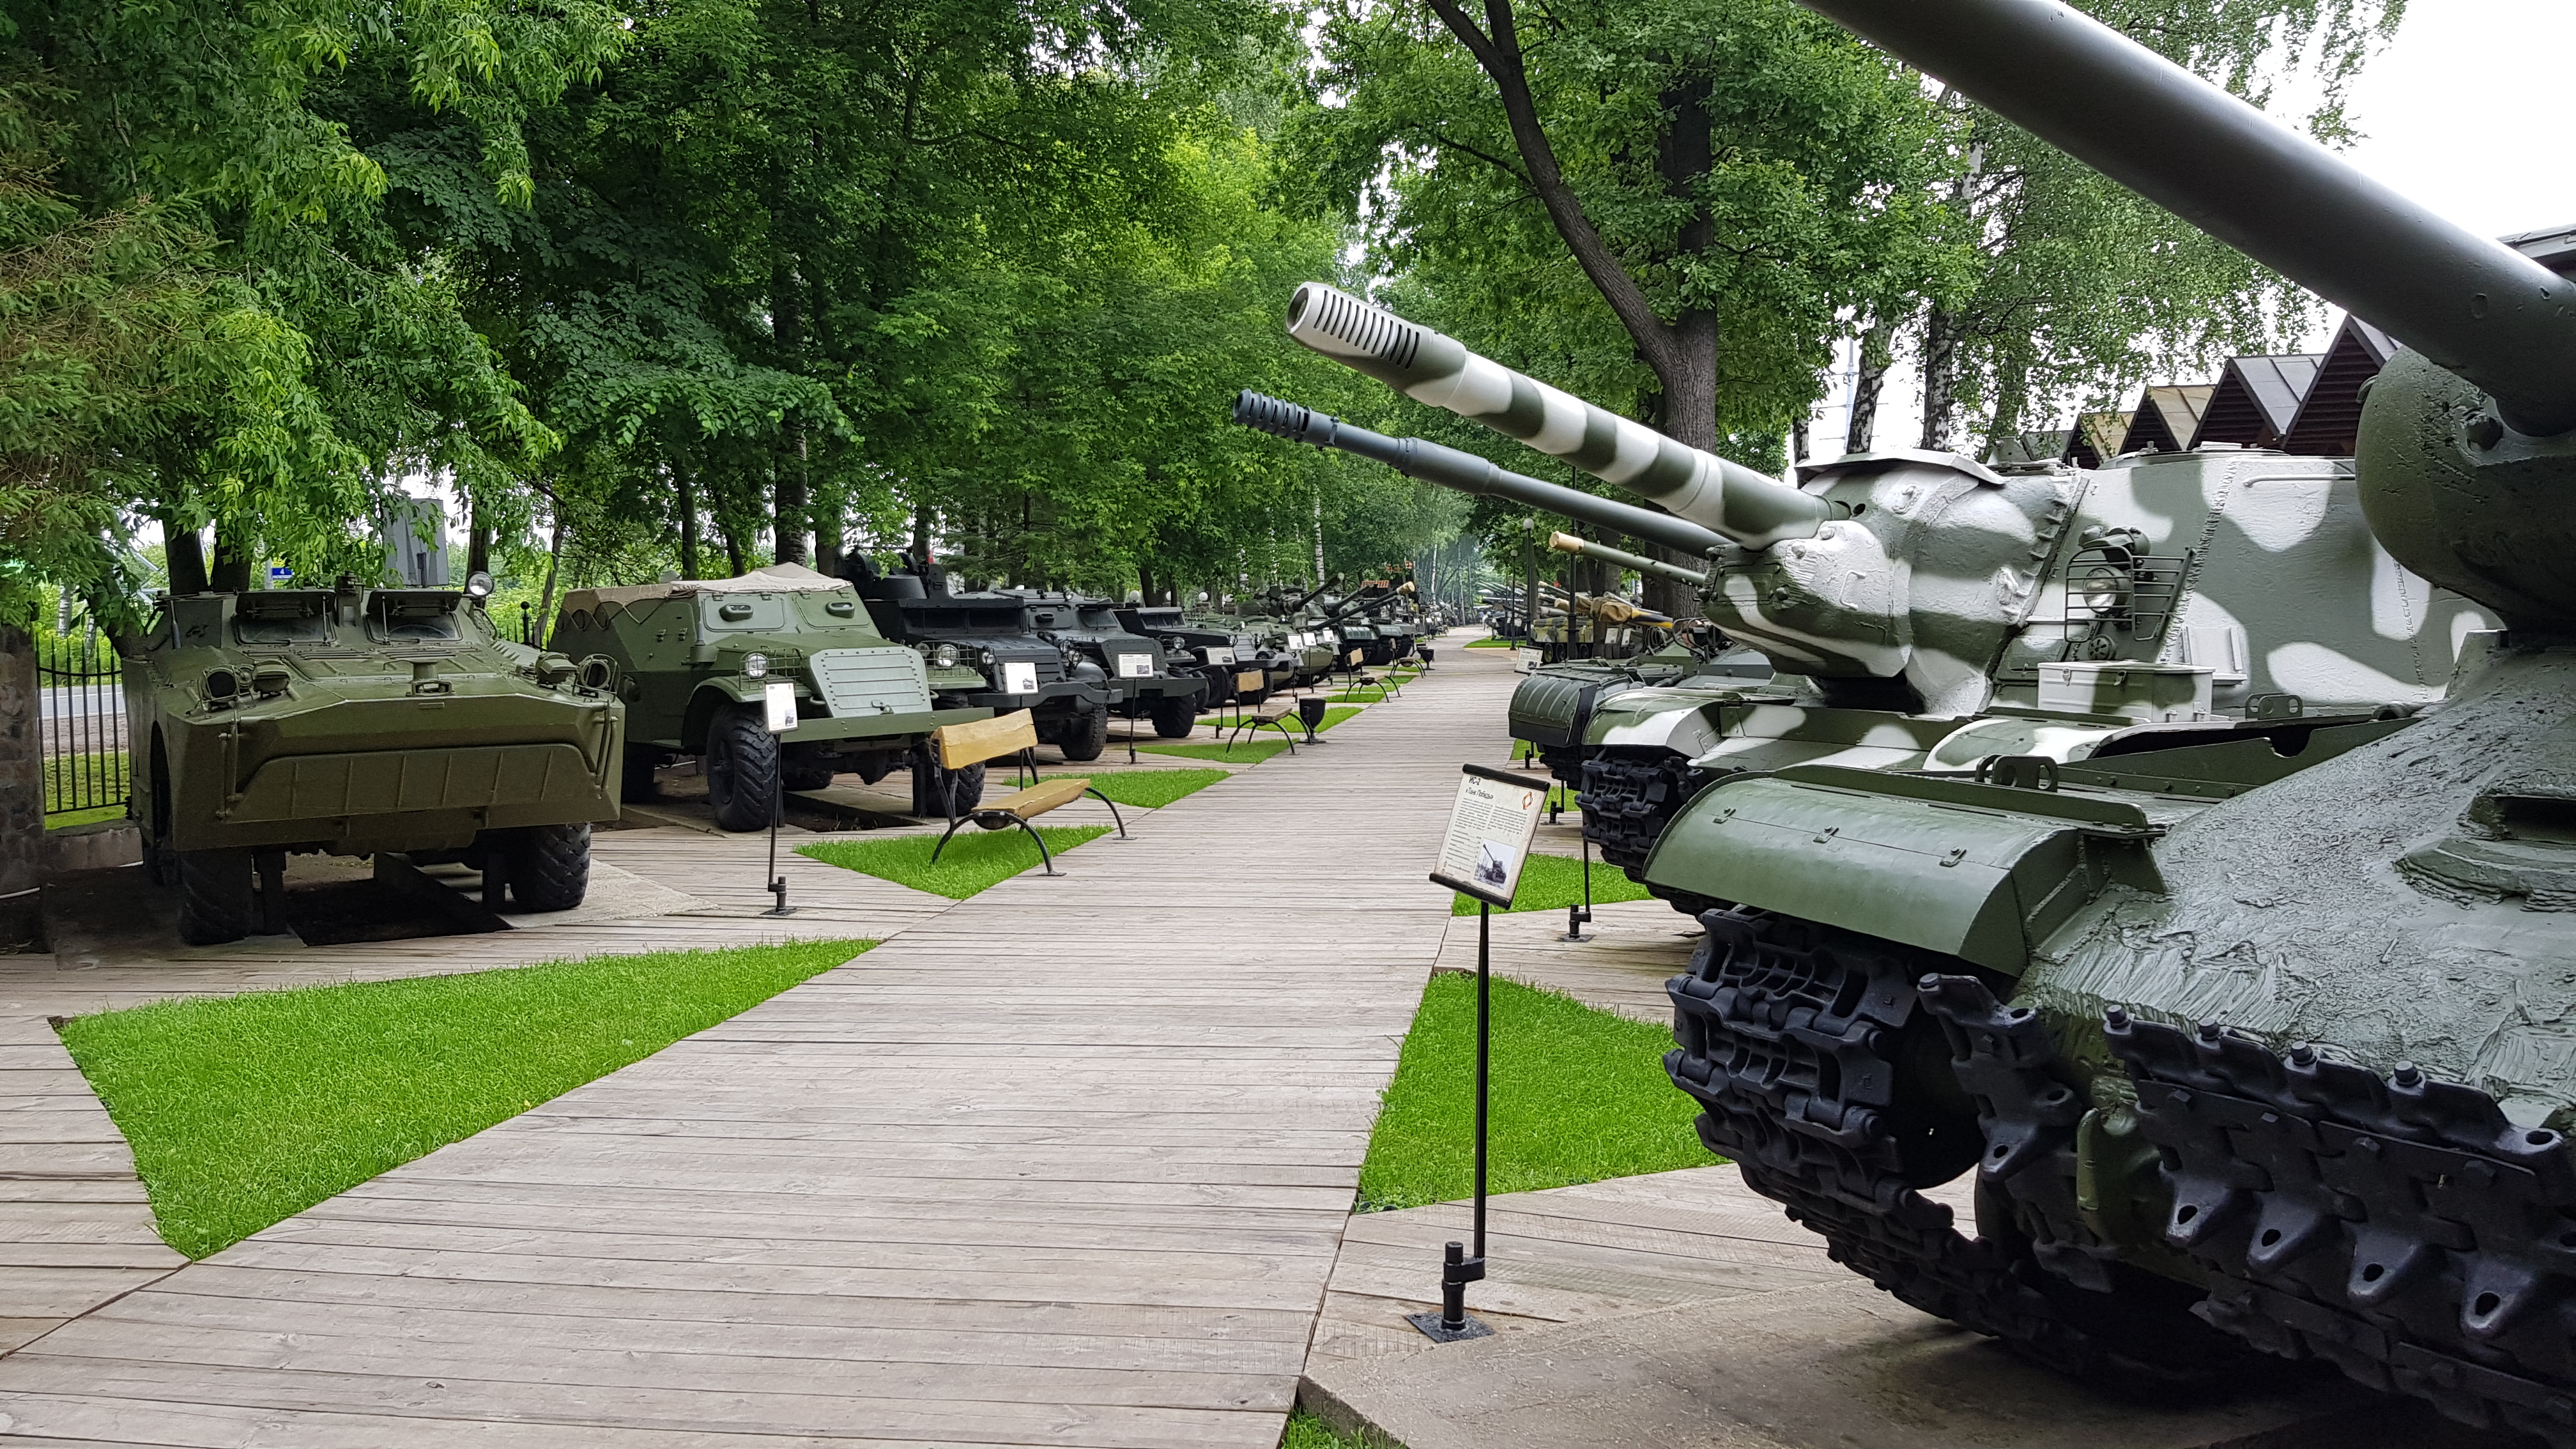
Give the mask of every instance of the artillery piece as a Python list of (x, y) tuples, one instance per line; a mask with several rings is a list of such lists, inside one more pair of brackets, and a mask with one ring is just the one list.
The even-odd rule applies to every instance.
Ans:
[[(1886, 773), (1810, 764), (1724, 778), (1697, 795), (1645, 862), (1647, 880), (1717, 891), (1694, 969), (1675, 980), (1674, 1081), (1702, 1104), (1701, 1137), (1883, 1289), (2064, 1369), (2178, 1381), (2229, 1373), (2260, 1353), (2328, 1362), (2370, 1387), (2418, 1396), (2459, 1421), (2576, 1447), (2576, 1027), (2576, 570), (2576, 283), (2423, 211), (2236, 101), (2055, 0), (1805, 0), (2405, 342), (2364, 403), (2353, 498), (2391, 564), (2360, 601), (2317, 590), (2303, 606), (2318, 626), (2246, 659), (2249, 684), (2314, 662), (2291, 645), (2340, 638), (2339, 606), (2381, 626), (2421, 617), (2426, 581), (2488, 608), (2505, 626), (2468, 635), (2448, 691), (2416, 719), (2290, 732), (2083, 758), (2001, 748), (1963, 769)], [(1385, 372), (1648, 481), (1686, 513), (1746, 492), (1652, 452), (1568, 438), (1555, 405), (1484, 379), (1412, 377), (1437, 344), (1381, 329), (1340, 343)], [(1934, 584), (1956, 607), (1937, 635), (1881, 636), (1829, 663), (1918, 686), (1956, 677), (1925, 648), (1974, 636), (2029, 574), (1995, 574), (1983, 599), (1955, 563)], [(2056, 529), (2011, 478), (1975, 514), (2061, 556), (2086, 499), (2143, 487), (2151, 464), (2093, 475)], [(1808, 552), (1900, 502), (1829, 483), (1809, 497), (1855, 505), (1848, 518), (1812, 518), (1765, 495), (1746, 518)], [(1761, 588), (1827, 577), (1786, 560), (1723, 570), (1718, 596), (1791, 624)], [(1976, 1171), (1975, 1237), (1919, 1190)], [(2059, 727), (2035, 716), (1980, 723), (1980, 749)], [(2269, 530), (2248, 539), (2297, 572), (2304, 539)], [(2332, 488), (2306, 513), (2306, 538), (2344, 528)], [(1882, 572), (1844, 597), (1926, 593)], [(2258, 455), (2268, 470), (2228, 481), (2255, 497), (2286, 461)], [(2205, 508), (2212, 550), (2233, 508)], [(2132, 561), (2174, 546), (2150, 530)]]

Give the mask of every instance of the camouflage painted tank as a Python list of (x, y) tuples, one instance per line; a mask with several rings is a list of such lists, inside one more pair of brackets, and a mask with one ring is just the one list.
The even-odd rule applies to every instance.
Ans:
[[(654, 767), (678, 755), (702, 758), (715, 823), (732, 832), (766, 828), (781, 790), (819, 790), (845, 769), (872, 783), (915, 759), (931, 729), (990, 716), (989, 709), (937, 706), (932, 695), (934, 660), (879, 633), (850, 583), (786, 562), (735, 577), (575, 590), (566, 595), (550, 638), (558, 648), (615, 662), (629, 713), (625, 758), (626, 795), (638, 799), (651, 795)], [(795, 689), (799, 715), (795, 729), (774, 734), (766, 726), (763, 701), (768, 685), (783, 681)]]
[(125, 695), (136, 809), (154, 876), (180, 890), (179, 936), (200, 946), (238, 939), (260, 926), (261, 895), (278, 929), (285, 854), (468, 853), (488, 872), (500, 871), (520, 909), (568, 910), (586, 897), (591, 825), (617, 818), (624, 709), (609, 688), (610, 671), (500, 640), (481, 604), (491, 580), (480, 574), (464, 589), (363, 589), (344, 578), (338, 588), (195, 594), (165, 599), (148, 635), (126, 641)]
[[(2182, 746), (2129, 750), (2121, 724), (2083, 757), (2047, 748), (2070, 704), (2175, 709), (2183, 678), (2127, 664), (2116, 617), (2111, 657), (2040, 660), (2039, 712), (1998, 715), (1904, 774), (1816, 762), (1730, 776), (1702, 792), (1653, 849), (1646, 877), (1719, 894), (1695, 969), (1676, 980), (1675, 1082), (1702, 1104), (1701, 1137), (1883, 1288), (2070, 1371), (2184, 1381), (2232, 1372), (2261, 1354), (2328, 1362), (2368, 1387), (2418, 1396), (2463, 1423), (2576, 1445), (2576, 824), (2576, 297), (2576, 283), (2429, 215), (2248, 108), (2051, 0), (1813, 0), (1809, 3), (2406, 342), (2365, 401), (2356, 502), (2386, 560), (2362, 595), (2376, 632), (2447, 644), (2415, 623), (2443, 589), (2476, 603), (2504, 627), (2466, 630), (2447, 691), (2427, 707), (2211, 728), (2186, 720)], [(2319, 628), (2234, 657), (2186, 655), (2192, 698), (2233, 664), (2248, 691), (2406, 687), (2318, 606)], [(2337, 479), (2290, 478), (2314, 522), (2298, 535), (2233, 516), (2246, 546), (2296, 571), (2299, 543), (2336, 523)], [(1975, 1171), (1973, 1236), (1920, 1189)], [(2084, 602), (2097, 618), (2148, 576), (2129, 566)], [(2197, 509), (2213, 555), (2232, 528), (2227, 506)], [(2178, 609), (2187, 650), (2227, 621)], [(2112, 489), (2152, 484), (2145, 467), (2100, 475)], [(2148, 533), (2132, 561), (2190, 543)], [(2222, 480), (2258, 498), (2271, 473)], [(1787, 558), (1759, 578), (1796, 579)]]

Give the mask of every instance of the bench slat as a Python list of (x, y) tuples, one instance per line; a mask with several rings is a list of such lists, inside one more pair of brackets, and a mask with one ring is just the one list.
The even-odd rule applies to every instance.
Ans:
[(1037, 741), (1032, 712), (1024, 709), (990, 719), (942, 726), (931, 733), (941, 768), (954, 770), (1035, 748)]
[(999, 799), (979, 804), (971, 813), (979, 816), (987, 813), (1007, 814), (1023, 821), (1081, 799), (1090, 786), (1090, 780), (1082, 778), (1063, 778), (1046, 780)]

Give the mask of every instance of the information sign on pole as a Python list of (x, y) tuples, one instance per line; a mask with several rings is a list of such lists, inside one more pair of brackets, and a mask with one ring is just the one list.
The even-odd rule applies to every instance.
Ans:
[(1469, 763), (1463, 767), (1463, 778), (1433, 880), (1480, 901), (1509, 908), (1547, 797), (1547, 789), (1504, 770)]
[(1445, 1244), (1441, 1310), (1406, 1316), (1418, 1330), (1439, 1343), (1488, 1336), (1493, 1329), (1465, 1312), (1465, 1287), (1485, 1277), (1491, 1036), (1490, 914), (1494, 906), (1510, 906), (1549, 791), (1509, 772), (1466, 763), (1452, 817), (1432, 880), (1480, 901), (1476, 990), (1476, 1044), (1473, 1089), (1472, 1254), (1458, 1241)]
[[(771, 775), (773, 790), (769, 847), (769, 888), (777, 903), (762, 915), (783, 916), (793, 914), (796, 908), (788, 904), (786, 879), (777, 870), (777, 831), (783, 811), (783, 769), (772, 768)], [(799, 721), (795, 685), (792, 681), (772, 680), (763, 689), (766, 729), (774, 735), (796, 730)]]
[(782, 733), (794, 730), (799, 723), (795, 685), (788, 681), (771, 681), (764, 687), (764, 702), (766, 713), (766, 727), (770, 733)]

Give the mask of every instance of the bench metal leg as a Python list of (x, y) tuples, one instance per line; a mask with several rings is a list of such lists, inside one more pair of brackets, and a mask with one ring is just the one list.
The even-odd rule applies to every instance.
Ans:
[(946, 845), (966, 822), (966, 821), (952, 817), (950, 824), (935, 846), (931, 864), (936, 864)]
[(1042, 836), (1030, 822), (1024, 819), (1016, 819), (1016, 823), (1027, 832), (1040, 850), (1044, 874), (1051, 877), (1060, 876), (1064, 874), (1055, 870), (1052, 865), (1051, 855)]
[(1293, 735), (1288, 731), (1283, 720), (1272, 720), (1266, 722), (1279, 730), (1293, 757), (1296, 752), (1296, 742)]
[(1116, 803), (1095, 787), (1086, 788), (1085, 793), (1098, 798), (1112, 810), (1113, 820), (1117, 822), (1118, 833), (1121, 838), (1128, 838), (1123, 823), (1123, 817), (1118, 810)]

